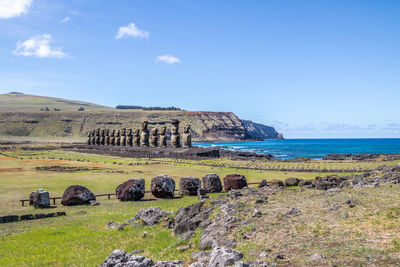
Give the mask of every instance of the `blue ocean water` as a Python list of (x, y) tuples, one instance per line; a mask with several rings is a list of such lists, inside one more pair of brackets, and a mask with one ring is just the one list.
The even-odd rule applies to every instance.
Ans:
[(394, 139), (297, 139), (275, 140), (267, 140), (256, 142), (237, 142), (215, 143), (194, 143), (195, 146), (208, 147), (219, 147), (234, 150), (253, 152), (258, 153), (271, 154), (280, 159), (287, 159), (299, 157), (306, 157), (319, 159), (329, 154), (355, 154), (378, 153), (400, 153), (400, 139)]

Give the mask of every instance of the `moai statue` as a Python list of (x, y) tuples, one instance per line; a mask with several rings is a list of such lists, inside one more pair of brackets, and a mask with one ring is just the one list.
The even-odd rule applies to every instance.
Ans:
[(151, 131), (150, 138), (150, 146), (153, 147), (158, 147), (158, 130), (157, 128), (153, 128)]
[(149, 145), (149, 131), (147, 127), (149, 122), (145, 121), (142, 123), (142, 127), (140, 139), (140, 146), (148, 147)]
[(115, 136), (116, 134), (115, 141), (115, 146), (120, 146), (121, 144), (121, 137), (120, 130), (117, 130)]
[(179, 120), (175, 119), (174, 118), (171, 122), (172, 126), (171, 133), (171, 146), (175, 148), (181, 147), (180, 139), (179, 128)]
[(105, 145), (108, 145), (106, 146), (110, 145), (110, 130), (107, 128), (105, 131)]
[(103, 130), (105, 129), (101, 130), (100, 139), (100, 143), (101, 145), (105, 145), (105, 130)]
[(100, 131), (99, 127), (96, 131), (95, 143), (96, 145), (100, 145)]
[(127, 146), (131, 146), (133, 145), (133, 141), (132, 130), (130, 127), (128, 130), (127, 128), (126, 140), (126, 144)]
[(182, 138), (183, 147), (191, 147), (192, 145), (191, 139), (190, 124), (187, 124), (184, 126), (184, 130)]
[(92, 133), (90, 130), (87, 134), (87, 139), (88, 137), (87, 141), (87, 145), (91, 145), (92, 139)]
[(166, 130), (166, 126), (163, 126), (160, 131), (160, 147), (167, 147), (167, 141)]
[(136, 130), (135, 131), (133, 137), (133, 146), (138, 147), (140, 146), (140, 130), (138, 129)]
[(126, 128), (125, 128), (121, 130), (121, 138), (120, 145), (122, 146), (126, 146)]
[(95, 145), (96, 143), (96, 131), (97, 130), (93, 129), (91, 134), (92, 138), (91, 141), (91, 145)]
[(115, 131), (113, 128), (110, 133), (110, 145), (115, 146)]

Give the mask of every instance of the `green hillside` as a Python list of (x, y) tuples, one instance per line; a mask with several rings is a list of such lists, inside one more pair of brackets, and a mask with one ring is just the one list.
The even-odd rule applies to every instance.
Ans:
[(57, 109), (61, 111), (76, 111), (81, 108), (86, 109), (84, 110), (89, 111), (114, 110), (114, 108), (99, 105), (80, 101), (70, 100), (59, 98), (48, 97), (25, 94), (17, 93), (10, 93), (6, 94), (0, 94), (0, 112), (10, 111), (31, 112), (29, 111), (36, 112), (46, 108), (53, 111)]

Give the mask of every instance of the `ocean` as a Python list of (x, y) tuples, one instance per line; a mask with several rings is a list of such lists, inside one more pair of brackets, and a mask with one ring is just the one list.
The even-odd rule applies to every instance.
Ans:
[(305, 157), (319, 159), (329, 154), (358, 154), (381, 153), (400, 153), (400, 138), (394, 139), (297, 139), (275, 140), (268, 140), (252, 142), (199, 143), (197, 142), (192, 145), (203, 147), (218, 147), (233, 150), (267, 154), (271, 154), (280, 159), (288, 159), (300, 157)]

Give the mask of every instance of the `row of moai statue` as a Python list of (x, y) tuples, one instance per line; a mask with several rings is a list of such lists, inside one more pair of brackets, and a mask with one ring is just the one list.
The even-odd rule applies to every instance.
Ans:
[[(133, 133), (132, 129), (112, 130), (108, 129), (95, 129), (89, 132), (88, 135), (87, 145), (98, 145), (121, 146), (163, 147), (167, 147), (166, 125), (162, 127), (159, 134), (158, 128), (154, 128), (149, 131), (148, 128), (148, 122), (144, 121), (142, 124), (141, 130), (137, 129)], [(177, 148), (182, 146), (185, 147), (192, 147), (190, 125), (186, 123), (182, 136), (182, 145), (179, 130), (179, 121), (175, 119), (171, 121), (172, 126), (171, 131), (171, 146)]]

